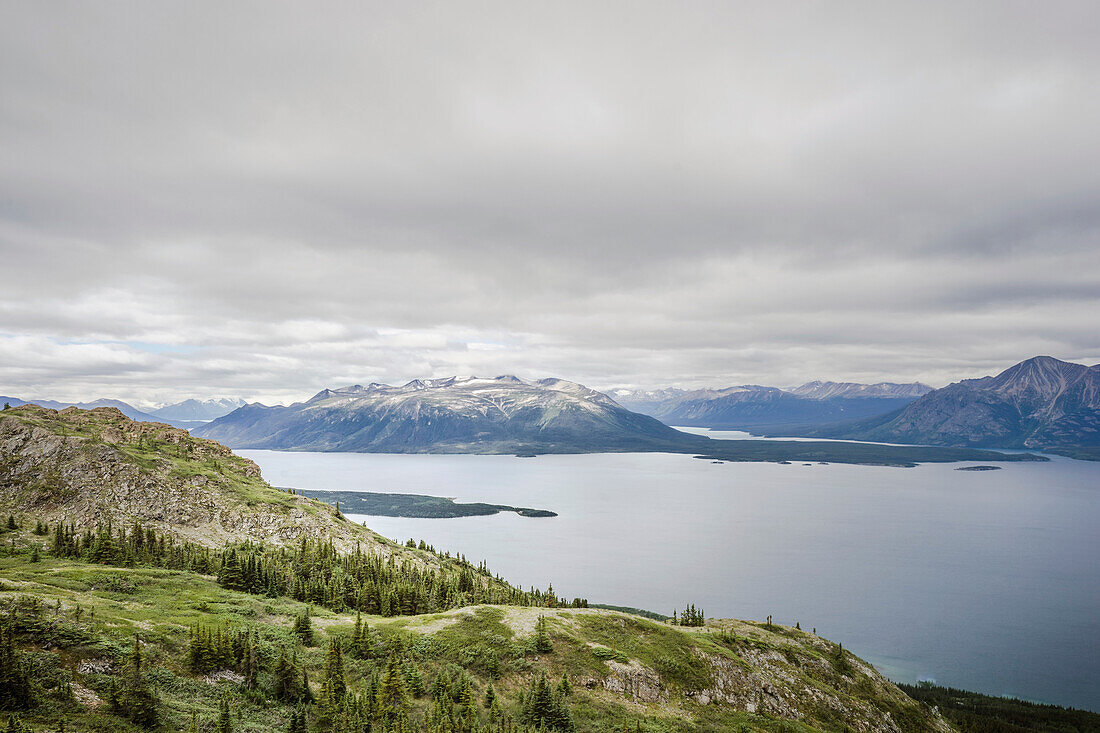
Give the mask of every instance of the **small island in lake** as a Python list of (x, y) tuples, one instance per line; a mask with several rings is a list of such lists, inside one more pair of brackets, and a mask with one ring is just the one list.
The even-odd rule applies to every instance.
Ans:
[(969, 466), (959, 467), (953, 470), (962, 471), (989, 471), (1000, 470), (1001, 466), (985, 465), (978, 465), (976, 466)]
[(339, 507), (342, 512), (367, 515), (413, 518), (449, 518), (492, 515), (509, 510), (525, 517), (554, 517), (558, 514), (550, 510), (482, 503), (456, 503), (453, 499), (426, 495), (348, 491), (338, 491), (294, 489), (295, 493)]

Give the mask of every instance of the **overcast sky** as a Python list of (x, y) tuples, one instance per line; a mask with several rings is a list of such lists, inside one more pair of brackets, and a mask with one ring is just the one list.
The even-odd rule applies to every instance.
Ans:
[(326, 386), (457, 374), (558, 376), (597, 386), (794, 384), (813, 379), (947, 382), (992, 373), (1035, 354), (1100, 363), (1100, 4), (1044, 2), (690, 3), (150, 3), (3, 2), (0, 29), (0, 395), (77, 399), (111, 396), (140, 402), (222, 394), (276, 402), (304, 398)]

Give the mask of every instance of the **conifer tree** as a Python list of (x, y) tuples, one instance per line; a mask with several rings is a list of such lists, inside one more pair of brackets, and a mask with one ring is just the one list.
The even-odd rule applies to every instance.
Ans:
[(309, 609), (304, 613), (295, 617), (293, 628), (293, 632), (297, 635), (304, 646), (312, 646), (313, 642), (313, 632), (311, 619)]
[(288, 733), (308, 733), (306, 713), (303, 708), (299, 707), (292, 711), (287, 732)]
[(301, 696), (300, 686), (300, 671), (298, 667), (296, 652), (293, 659), (287, 657), (286, 649), (282, 649), (273, 671), (274, 683), (273, 695), (278, 700), (286, 702), (299, 700)]
[(144, 680), (143, 671), (143, 660), (139, 638), (135, 634), (122, 689), (118, 692), (117, 699), (112, 701), (116, 709), (136, 724), (145, 728), (156, 728), (159, 724), (160, 718), (157, 698)]
[(30, 672), (22, 655), (15, 646), (15, 640), (2, 624), (0, 624), (0, 710), (25, 710), (34, 704), (33, 688), (31, 683)]
[(347, 693), (347, 687), (340, 643), (337, 639), (331, 639), (328, 648), (322, 685), (320, 714), (323, 725), (331, 724), (340, 710), (344, 707), (345, 697)]
[(215, 729), (216, 733), (233, 733), (233, 726), (228, 697), (228, 693), (224, 692), (219, 703), (219, 711), (217, 723)]
[(407, 717), (406, 703), (407, 696), (404, 678), (397, 656), (391, 653), (388, 661), (386, 670), (380, 682), (377, 697), (378, 716), (383, 724), (383, 730), (388, 730), (392, 728), (404, 725)]
[(496, 694), (493, 685), (490, 683), (487, 688), (484, 698), (483, 704), (486, 709), (490, 709), (493, 705), (496, 699)]
[(568, 697), (571, 693), (571, 687), (567, 675), (564, 671), (563, 673), (557, 689), (559, 695), (563, 698)]
[(535, 650), (541, 653), (549, 653), (554, 649), (547, 630), (547, 622), (545, 616), (540, 615), (536, 624)]

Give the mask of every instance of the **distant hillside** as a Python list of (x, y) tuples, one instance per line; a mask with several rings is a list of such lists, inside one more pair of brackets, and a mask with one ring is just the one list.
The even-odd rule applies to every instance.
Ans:
[(574, 383), (552, 378), (528, 382), (509, 375), (491, 379), (450, 377), (445, 379), (415, 380), (399, 387), (377, 384), (324, 390), (308, 401), (282, 408), (250, 404), (195, 430), (196, 435), (217, 440), (232, 447), (324, 451), (534, 453), (651, 450), (686, 451), (709, 441), (673, 430), (652, 417), (628, 411), (603, 394)]
[(196, 421), (203, 422), (212, 420), (225, 415), (246, 404), (244, 400), (237, 398), (215, 398), (203, 400), (190, 399), (158, 408), (150, 411), (152, 415), (165, 420), (184, 421)]
[(753, 385), (687, 391), (672, 389), (643, 392), (618, 391), (614, 394), (620, 404), (660, 419), (665, 424), (726, 429), (743, 429), (781, 434), (789, 427), (817, 426), (852, 421), (887, 413), (902, 407), (932, 389), (926, 385), (882, 383), (867, 385), (853, 383), (811, 382), (791, 390)]
[(822, 431), (817, 434), (853, 439), (951, 446), (1042, 449), (1085, 457), (1096, 457), (1100, 442), (1100, 365), (1090, 367), (1041, 356), (1021, 362), (996, 376), (962, 381), (931, 392), (895, 413), (832, 431)]

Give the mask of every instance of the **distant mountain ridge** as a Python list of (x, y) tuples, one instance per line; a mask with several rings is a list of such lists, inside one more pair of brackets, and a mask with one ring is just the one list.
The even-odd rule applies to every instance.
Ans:
[(805, 384), (791, 390), (755, 385), (744, 385), (721, 389), (632, 391), (620, 390), (613, 393), (621, 404), (672, 425), (782, 432), (784, 427), (811, 426), (853, 421), (895, 410), (931, 390), (929, 386), (918, 383), (907, 384), (879, 383), (873, 385), (816, 381)]
[(870, 384), (843, 382), (813, 381), (789, 390), (792, 394), (813, 399), (828, 399), (840, 397), (853, 399), (864, 398), (901, 398), (916, 399), (933, 390), (931, 386), (918, 382), (903, 384), (885, 382)]
[(209, 421), (225, 415), (248, 403), (239, 398), (213, 398), (203, 400), (189, 399), (172, 404), (166, 405), (150, 411), (152, 415), (165, 419), (181, 421)]
[(832, 431), (823, 431), (816, 434), (854, 439), (964, 447), (1041, 448), (1083, 457), (1100, 457), (1100, 365), (1088, 366), (1063, 361), (1047, 356), (1038, 356), (1021, 362), (995, 376), (964, 380), (927, 394), (895, 413)]
[(575, 383), (553, 378), (527, 381), (506, 374), (495, 378), (459, 377), (411, 381), (401, 386), (370, 384), (323, 390), (308, 401), (285, 407), (268, 407), (257, 403), (245, 406), (194, 430), (196, 435), (218, 440), (234, 447), (297, 450), (382, 452), (430, 452), (537, 453), (675, 449), (681, 451), (708, 441), (672, 429), (654, 418), (629, 411), (604, 394)]
[(59, 410), (71, 406), (86, 410), (90, 410), (102, 407), (112, 407), (117, 409), (124, 415), (132, 420), (143, 422), (166, 422), (164, 419), (136, 408), (128, 403), (114, 399), (99, 399), (89, 402), (62, 402), (45, 399), (36, 399), (26, 400), (14, 397), (0, 396), (0, 405), (7, 403), (14, 407), (30, 404), (35, 404), (43, 408)]

